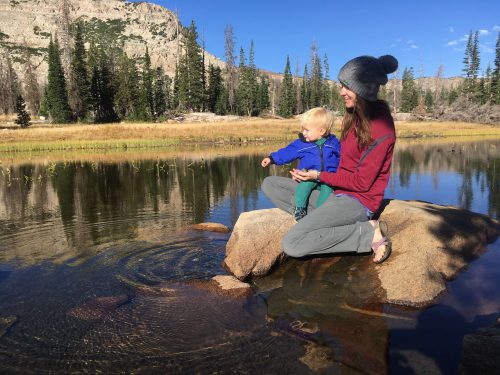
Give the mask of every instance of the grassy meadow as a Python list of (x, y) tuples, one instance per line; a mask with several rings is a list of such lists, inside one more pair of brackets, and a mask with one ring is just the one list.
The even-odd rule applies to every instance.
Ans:
[[(201, 122), (191, 123), (145, 123), (95, 124), (70, 124), (66, 125), (44, 124), (33, 124), (25, 129), (21, 129), (11, 121), (0, 118), (0, 152), (10, 152), (73, 150), (115, 150), (163, 147), (183, 148), (188, 146), (222, 144), (229, 145), (254, 143), (267, 143), (286, 142), (295, 138), (300, 128), (299, 119), (260, 119), (254, 118), (236, 121)], [(396, 130), (399, 138), (445, 137), (500, 136), (500, 126), (454, 122), (396, 122)], [(337, 136), (340, 125), (339, 120), (335, 127)]]

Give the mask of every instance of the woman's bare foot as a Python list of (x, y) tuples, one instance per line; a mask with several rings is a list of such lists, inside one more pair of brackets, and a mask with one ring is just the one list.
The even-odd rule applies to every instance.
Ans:
[(374, 236), (372, 241), (372, 245), (373, 244), (381, 243), (373, 249), (373, 262), (376, 263), (380, 263), (384, 256), (386, 252), (386, 250), (387, 244), (382, 242), (381, 242), (384, 238), (381, 231), (377, 221), (375, 220), (369, 220), (370, 224), (374, 227)]

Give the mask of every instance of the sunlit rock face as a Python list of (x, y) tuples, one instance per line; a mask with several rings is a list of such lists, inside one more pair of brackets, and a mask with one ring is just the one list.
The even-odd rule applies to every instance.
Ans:
[(262, 276), (267, 274), (279, 258), (281, 253), (281, 239), (286, 232), (296, 223), (292, 216), (279, 209), (267, 209), (242, 213), (235, 225), (231, 236), (226, 247), (226, 257), (224, 261), (225, 266), (239, 279), (242, 280), (250, 276)]
[(481, 255), (486, 249), (488, 243), (494, 240), (498, 236), (500, 228), (498, 222), (484, 215), (453, 207), (436, 205), (424, 202), (412, 201), (390, 200), (381, 215), (381, 219), (388, 223), (389, 234), (393, 242), (393, 253), (390, 259), (378, 267), (378, 274), (383, 288), (386, 292), (388, 302), (407, 305), (424, 305), (430, 303), (446, 289), (446, 281), (453, 278), (474, 259)]
[[(47, 74), (47, 50), (50, 38), (57, 36), (62, 52), (63, 65), (73, 42), (70, 32), (76, 22), (83, 22), (85, 40), (109, 46), (123, 44), (123, 48), (129, 57), (136, 58), (144, 56), (147, 46), (153, 67), (162, 67), (167, 75), (173, 77), (177, 60), (182, 27), (176, 14), (164, 7), (146, 2), (130, 2), (119, 0), (30, 0), (26, 1), (0, 0), (0, 54), (7, 53), (11, 58), (15, 69), (20, 77), (24, 76), (24, 60), (29, 57), (35, 69), (39, 82), (44, 84)], [(223, 62), (209, 53), (205, 53), (205, 63), (222, 66)]]
[[(381, 282), (383, 302), (412, 306), (428, 305), (446, 290), (446, 281), (455, 277), (468, 263), (482, 254), (486, 249), (487, 244), (495, 239), (500, 231), (499, 223), (487, 216), (456, 208), (415, 201), (388, 200), (380, 218), (387, 222), (393, 246), (392, 256), (381, 265), (373, 265)], [(226, 248), (225, 266), (239, 279), (267, 274), (280, 258), (282, 236), (296, 223), (290, 215), (276, 208), (249, 212), (242, 214), (236, 223)]]

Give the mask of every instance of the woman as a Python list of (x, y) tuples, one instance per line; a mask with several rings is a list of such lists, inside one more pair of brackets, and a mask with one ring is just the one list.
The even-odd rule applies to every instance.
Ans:
[(384, 191), (389, 181), (393, 149), (396, 138), (393, 120), (386, 102), (377, 99), (379, 87), (386, 84), (388, 80), (387, 75), (397, 70), (398, 62), (393, 56), (387, 55), (379, 58), (368, 56), (360, 56), (349, 61), (341, 68), (338, 78), (342, 86), (340, 94), (345, 100), (346, 113), (342, 122), (340, 163), (337, 172), (302, 171), (294, 169), (290, 172), (294, 180), (284, 177), (270, 176), (264, 180), (262, 188), (265, 194), (280, 208), (288, 212), (293, 212), (294, 194), (298, 181), (316, 180), (332, 186), (335, 191), (318, 209), (314, 204), (317, 196), (311, 195), (309, 203), (308, 215), (298, 222), (283, 238), (282, 247), (285, 254), (294, 257), (343, 252), (368, 253), (373, 251), (373, 261), (380, 264), (391, 255), (391, 243), (387, 235), (386, 226), (370, 218), (378, 211), (383, 200)]

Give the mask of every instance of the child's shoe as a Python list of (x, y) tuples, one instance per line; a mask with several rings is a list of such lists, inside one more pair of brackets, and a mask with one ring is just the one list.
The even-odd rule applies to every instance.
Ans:
[(297, 221), (301, 219), (307, 215), (307, 209), (302, 207), (295, 207), (294, 212), (294, 217), (296, 221)]

